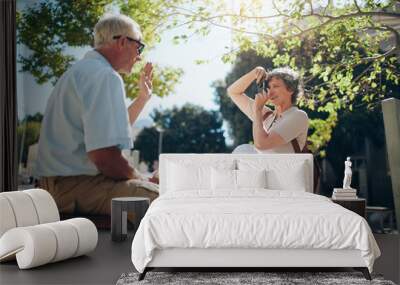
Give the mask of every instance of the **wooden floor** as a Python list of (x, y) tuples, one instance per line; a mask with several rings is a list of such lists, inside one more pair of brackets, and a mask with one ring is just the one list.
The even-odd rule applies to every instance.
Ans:
[[(19, 270), (16, 262), (0, 263), (0, 285), (30, 284), (115, 284), (122, 273), (131, 272), (135, 271), (130, 258), (131, 246), (133, 236), (132, 232), (124, 242), (112, 242), (110, 233), (107, 231), (99, 231), (99, 241), (96, 250), (86, 256), (80, 257), (42, 266), (37, 268), (26, 270)], [(383, 274), (385, 278), (393, 281), (399, 284), (399, 265), (400, 247), (399, 236), (390, 235), (374, 234), (383, 256), (376, 261), (374, 269), (375, 273)]]
[(130, 256), (133, 235), (132, 234), (123, 242), (111, 242), (111, 234), (107, 231), (100, 231), (98, 244), (96, 250), (85, 256), (83, 256), (27, 270), (19, 270), (16, 262), (9, 262), (0, 264), (0, 285), (19, 284), (111, 284), (115, 284), (122, 273), (135, 271)]

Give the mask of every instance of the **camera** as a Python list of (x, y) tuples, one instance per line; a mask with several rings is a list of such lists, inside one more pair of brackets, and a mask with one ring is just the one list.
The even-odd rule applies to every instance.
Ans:
[(267, 91), (266, 88), (266, 82), (263, 78), (262, 80), (259, 80), (261, 81), (257, 83), (257, 93), (263, 93), (264, 90), (266, 92)]

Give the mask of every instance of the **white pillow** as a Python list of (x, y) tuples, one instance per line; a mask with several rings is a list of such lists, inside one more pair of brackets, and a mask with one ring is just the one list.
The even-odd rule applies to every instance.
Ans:
[(212, 189), (215, 191), (230, 191), (239, 190), (242, 188), (266, 188), (267, 185), (266, 180), (266, 170), (257, 170), (253, 171), (245, 170), (240, 170), (218, 169), (212, 168), (211, 173)]
[(267, 188), (273, 190), (305, 191), (308, 189), (309, 180), (308, 175), (308, 165), (305, 160), (298, 161), (279, 159), (238, 159), (237, 164), (239, 170), (256, 171), (263, 169), (266, 171)]
[(227, 190), (229, 191), (236, 190), (237, 186), (236, 179), (236, 170), (224, 169), (220, 169), (212, 168), (211, 171), (211, 187), (214, 191), (217, 190)]
[(283, 171), (279, 169), (273, 169), (267, 170), (267, 175), (268, 187), (269, 189), (278, 190), (299, 191), (306, 192), (307, 186), (307, 178), (305, 168), (305, 164), (303, 163), (293, 165), (293, 168), (287, 169)]
[(237, 188), (267, 188), (267, 181), (266, 170), (262, 169), (264, 170), (236, 170), (237, 182)]
[(167, 187), (168, 191), (183, 191), (188, 190), (211, 189), (211, 167), (203, 167), (199, 166), (187, 165), (176, 163), (169, 162), (167, 172), (168, 172), (167, 183)]

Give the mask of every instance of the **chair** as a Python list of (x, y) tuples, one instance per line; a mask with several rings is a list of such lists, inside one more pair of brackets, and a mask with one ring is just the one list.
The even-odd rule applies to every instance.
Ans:
[(20, 269), (27, 269), (62, 260), (86, 254), (94, 250), (96, 247), (98, 239), (98, 233), (96, 227), (90, 220), (83, 218), (77, 218), (61, 221), (55, 201), (47, 191), (40, 189), (30, 189), (24, 191), (4, 192), (0, 193), (0, 262), (16, 259)]

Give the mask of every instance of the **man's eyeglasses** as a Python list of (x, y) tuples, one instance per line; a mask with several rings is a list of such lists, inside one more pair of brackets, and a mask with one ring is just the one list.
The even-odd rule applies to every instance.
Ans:
[[(129, 41), (134, 42), (138, 45), (137, 49), (139, 56), (142, 53), (145, 47), (145, 44), (144, 44), (140, 41), (127, 36), (125, 36)], [(118, 39), (122, 37), (121, 35), (116, 35), (118, 36), (113, 36), (113, 39)]]

